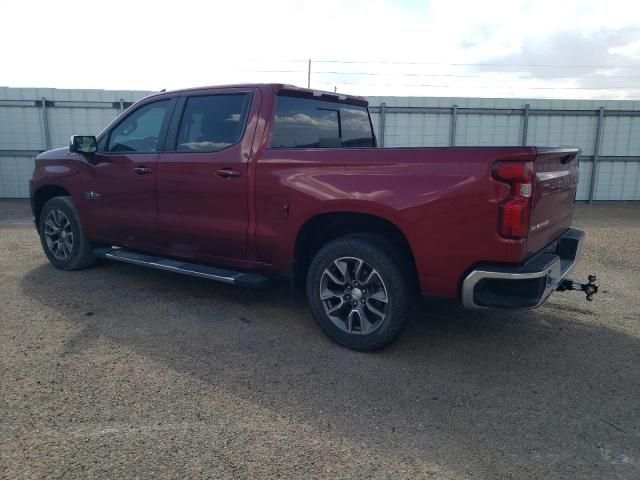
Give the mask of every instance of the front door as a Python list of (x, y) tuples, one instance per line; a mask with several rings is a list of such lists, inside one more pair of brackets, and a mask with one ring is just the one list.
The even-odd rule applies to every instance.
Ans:
[(155, 194), (156, 171), (158, 156), (163, 144), (173, 107), (177, 101), (174, 97), (142, 104), (116, 124), (99, 142), (99, 147), (95, 160), (95, 165), (90, 168), (84, 187), (84, 201), (87, 207), (89, 224), (89, 234), (93, 240), (116, 245), (146, 249), (153, 249), (161, 246), (157, 232), (157, 208)]
[(199, 93), (195, 92), (186, 94), (180, 99), (168, 134), (166, 150), (159, 158), (157, 168), (158, 231), (172, 253), (178, 256), (207, 261), (243, 260), (247, 254), (248, 217), (248, 161), (253, 139), (257, 113), (257, 93), (233, 89), (218, 89)]

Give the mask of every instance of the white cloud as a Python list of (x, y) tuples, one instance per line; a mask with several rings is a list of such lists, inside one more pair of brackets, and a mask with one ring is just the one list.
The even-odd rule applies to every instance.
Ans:
[(640, 60), (640, 40), (629, 43), (629, 44), (619, 47), (614, 47), (609, 49), (609, 53), (616, 55), (621, 55), (636, 60)]
[(275, 123), (285, 125), (296, 128), (302, 128), (313, 127), (317, 129), (328, 130), (337, 130), (337, 115), (335, 118), (328, 116), (320, 118), (315, 118), (302, 113), (296, 113), (296, 114), (285, 116), (275, 115)]
[[(377, 62), (364, 64), (314, 62), (312, 66), (312, 86), (362, 95), (525, 96), (640, 98), (640, 91), (629, 82), (626, 89), (583, 90), (592, 84), (581, 82), (582, 70), (564, 79), (540, 78), (505, 67), (483, 68), (457, 64), (499, 63), (500, 58), (523, 62), (534, 52), (540, 62), (551, 56), (547, 49), (534, 47), (549, 44), (554, 51), (565, 48), (548, 41), (570, 31), (576, 34), (575, 39), (597, 39), (600, 33), (640, 27), (640, 3), (628, 1), (574, 0), (498, 1), (406, 0), (402, 2), (377, 0), (269, 1), (209, 1), (135, 2), (120, 0), (89, 2), (79, 0), (0, 2), (4, 18), (14, 19), (0, 28), (0, 41), (2, 45), (0, 84), (12, 86), (41, 86), (79, 88), (161, 89), (225, 83), (276, 81), (306, 86), (306, 59)], [(637, 66), (622, 73), (640, 75), (640, 63), (637, 41), (604, 48), (616, 62)], [(598, 87), (618, 85), (617, 72), (609, 72), (607, 83), (599, 82)], [(382, 62), (419, 62), (423, 64), (399, 65)], [(569, 64), (574, 58), (555, 55)]]

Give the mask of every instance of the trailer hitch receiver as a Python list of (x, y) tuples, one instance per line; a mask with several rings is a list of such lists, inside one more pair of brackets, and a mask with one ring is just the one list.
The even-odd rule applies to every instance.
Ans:
[(588, 275), (588, 283), (581, 283), (568, 279), (563, 280), (557, 287), (557, 291), (567, 291), (572, 290), (581, 291), (585, 292), (587, 301), (592, 301), (594, 296), (598, 291), (598, 285), (594, 282), (596, 282), (596, 275)]

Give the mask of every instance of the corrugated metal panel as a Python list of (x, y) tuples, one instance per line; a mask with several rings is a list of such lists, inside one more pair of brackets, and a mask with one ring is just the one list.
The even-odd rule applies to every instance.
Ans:
[(74, 108), (57, 107), (48, 109), (48, 114), (50, 125), (50, 130), (51, 144), (52, 148), (65, 146), (68, 145), (70, 135), (75, 134), (95, 134), (100, 131), (119, 114), (119, 110), (111, 108)]
[[(582, 115), (529, 113), (526, 145), (581, 147), (584, 156), (593, 157), (598, 121), (597, 111), (601, 106), (606, 109), (603, 124), (598, 172), (594, 192), (594, 200), (640, 200), (640, 116), (615, 116), (615, 110), (640, 111), (640, 101), (595, 101), (530, 99), (429, 98), (369, 97), (370, 107), (377, 107), (382, 102), (386, 102), (385, 129), (385, 146), (448, 146), (452, 113), (439, 114), (427, 113), (394, 112), (393, 107), (419, 107), (452, 109), (453, 105), (457, 105), (455, 144), (461, 146), (482, 146), (521, 145), (524, 123), (523, 107), (528, 103), (531, 110), (577, 110)], [(588, 200), (592, 166), (590, 159), (584, 159), (581, 163), (581, 176), (577, 194), (577, 200)], [(465, 113), (464, 108), (485, 109), (500, 109), (499, 114), (489, 113)], [(380, 115), (376, 113), (376, 132), (379, 132)], [(425, 121), (430, 117), (439, 119), (436, 123)], [(514, 109), (505, 113), (504, 109)], [(632, 157), (618, 159), (614, 157)]]
[(640, 116), (636, 117), (617, 117), (609, 116), (605, 118), (603, 133), (603, 141), (601, 151), (601, 155), (606, 156), (640, 156)]
[(538, 109), (547, 109), (562, 110), (571, 109), (596, 110), (602, 106), (609, 110), (633, 110), (640, 111), (640, 101), (622, 100), (600, 100), (548, 99), (496, 98), (470, 98), (448, 97), (408, 97), (386, 96), (371, 96), (367, 97), (370, 106), (377, 106), (384, 102), (389, 106), (429, 106), (450, 107), (454, 105), (469, 108), (522, 108), (524, 104), (530, 104), (531, 108)]
[(577, 116), (536, 116), (529, 117), (529, 128), (527, 144), (538, 146), (565, 146), (580, 147), (585, 155), (593, 155), (593, 149), (595, 134), (597, 123), (597, 117)]
[[(152, 92), (95, 90), (71, 90), (0, 87), (0, 153), (1, 157), (0, 170), (0, 197), (27, 196), (27, 182), (32, 173), (33, 161), (30, 156), (14, 156), (13, 151), (40, 151), (45, 149), (45, 138), (40, 101), (44, 97), (55, 106), (47, 106), (50, 148), (67, 145), (69, 135), (76, 133), (97, 133), (119, 113), (119, 101), (132, 102)], [(522, 109), (526, 103), (532, 109), (564, 110), (583, 110), (587, 115), (567, 115), (531, 114), (528, 120), (527, 144), (550, 146), (579, 146), (586, 156), (592, 157), (598, 120), (597, 111), (601, 106), (608, 110), (640, 111), (640, 101), (622, 101), (522, 99), (452, 98), (406, 97), (369, 97), (370, 106), (377, 107), (384, 101), (388, 107), (419, 107), (451, 109), (452, 105), (457, 105), (455, 145), (466, 146), (517, 145), (521, 144), (524, 121)], [(605, 114), (597, 180), (594, 193), (595, 200), (640, 200), (640, 116), (617, 116)], [(410, 112), (394, 113), (387, 110), (385, 121), (385, 146), (448, 146), (450, 137), (452, 118), (450, 113), (416, 113)], [(577, 198), (581, 200), (588, 199), (592, 164), (583, 160)], [(494, 113), (465, 113), (464, 108), (485, 109), (513, 109), (509, 115)], [(380, 130), (380, 114), (374, 113), (371, 120), (377, 135)], [(93, 102), (88, 105), (80, 105), (76, 102)]]
[(598, 181), (596, 185), (594, 199), (597, 200), (636, 200), (640, 199), (640, 162), (628, 162), (600, 162), (598, 166)]
[(450, 120), (448, 115), (402, 114), (392, 115), (387, 117), (385, 123), (385, 146), (389, 147), (400, 146), (418, 147), (421, 146), (448, 146)]
[[(46, 107), (49, 131), (50, 149), (67, 145), (71, 134), (89, 134), (98, 133), (116, 116), (120, 113), (120, 99), (129, 104), (153, 92), (93, 90), (73, 90), (0, 87), (0, 151), (42, 151), (46, 149), (46, 145), (41, 102), (43, 97), (54, 104)], [(28, 197), (28, 183), (33, 171), (33, 157), (26, 153), (18, 156), (7, 155), (0, 157), (0, 198), (21, 198)], [(90, 102), (83, 106), (76, 102)]]
[(147, 91), (123, 90), (76, 89), (35, 88), (22, 88), (0, 87), (0, 100), (38, 100), (45, 96), (48, 100), (57, 101), (85, 101), (108, 102), (115, 102), (122, 98), (125, 102), (131, 102), (136, 101), (141, 98), (155, 92)]
[(519, 144), (521, 133), (521, 125), (522, 119), (517, 116), (495, 115), (459, 115), (457, 119), (456, 138), (456, 145), (463, 146), (510, 146)]
[(33, 173), (34, 163), (32, 158), (24, 156), (0, 156), (0, 198), (28, 198), (29, 194), (28, 182)]
[(0, 150), (37, 150), (42, 149), (43, 143), (43, 133), (40, 108), (30, 107), (4, 106), (0, 105)]
[(592, 162), (581, 161), (579, 164), (579, 181), (576, 195), (576, 199), (583, 201), (588, 200), (590, 183), (592, 168)]

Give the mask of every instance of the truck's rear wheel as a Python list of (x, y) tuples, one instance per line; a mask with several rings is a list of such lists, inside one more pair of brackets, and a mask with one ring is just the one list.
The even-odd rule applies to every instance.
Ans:
[(410, 311), (413, 288), (409, 284), (411, 276), (408, 272), (406, 257), (393, 244), (378, 236), (367, 234), (354, 234), (331, 241), (318, 252), (311, 263), (307, 278), (307, 293), (313, 313), (322, 330), (337, 343), (356, 350), (373, 350), (385, 347), (397, 337), (405, 324)]
[(92, 252), (91, 243), (83, 231), (74, 205), (70, 197), (56, 197), (49, 200), (42, 209), (39, 219), (39, 232), (43, 249), (51, 264), (60, 269), (67, 270), (75, 270), (88, 267), (96, 261)]

